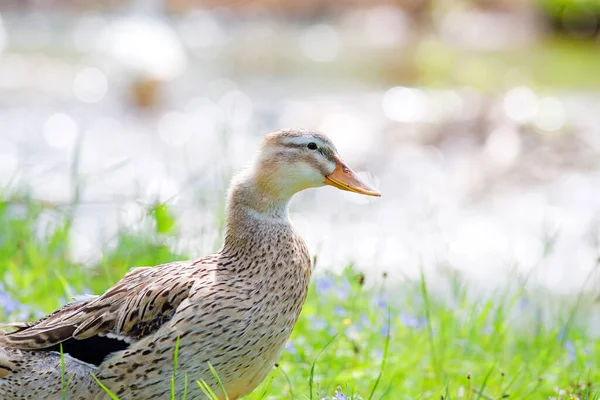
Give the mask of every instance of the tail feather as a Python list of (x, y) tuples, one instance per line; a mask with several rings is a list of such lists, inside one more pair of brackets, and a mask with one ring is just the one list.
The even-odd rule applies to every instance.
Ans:
[(4, 379), (10, 375), (16, 373), (17, 366), (11, 361), (11, 357), (8, 352), (4, 349), (0, 347), (0, 379)]
[(30, 398), (43, 398), (49, 400), (59, 399), (63, 398), (63, 382), (71, 382), (66, 389), (67, 398), (94, 398), (99, 388), (92, 378), (92, 373), (96, 373), (95, 367), (81, 362), (64, 354), (64, 375), (63, 377), (61, 355), (55, 352), (39, 352), (8, 348), (0, 346), (0, 400), (12, 400)]
[(7, 322), (5, 323), (0, 323), (0, 336), (3, 336), (7, 334), (13, 332), (6, 332), (6, 329), (10, 329), (13, 331), (17, 331), (25, 329), (30, 327), (34, 325), (32, 322)]

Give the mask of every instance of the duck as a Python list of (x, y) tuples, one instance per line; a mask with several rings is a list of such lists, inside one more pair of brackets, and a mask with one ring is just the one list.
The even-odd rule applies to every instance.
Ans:
[[(332, 141), (323, 133), (308, 129), (283, 129), (265, 135), (252, 162), (232, 179), (227, 195), (226, 226), (222, 248), (213, 254), (187, 261), (177, 261), (152, 267), (136, 267), (102, 294), (78, 299), (35, 321), (5, 324), (0, 335), (0, 398), (5, 400), (28, 399), (67, 399), (95, 400), (117, 398), (122, 400), (171, 398), (173, 375), (175, 396), (180, 399), (186, 390), (188, 399), (205, 399), (198, 385), (185, 383), (205, 382), (218, 398), (236, 400), (252, 392), (274, 367), (291, 334), (306, 299), (312, 270), (308, 248), (291, 223), (288, 212), (289, 202), (297, 192), (326, 185), (368, 196), (380, 196), (380, 192), (361, 180), (342, 160)], [(177, 350), (177, 366), (173, 361)]]

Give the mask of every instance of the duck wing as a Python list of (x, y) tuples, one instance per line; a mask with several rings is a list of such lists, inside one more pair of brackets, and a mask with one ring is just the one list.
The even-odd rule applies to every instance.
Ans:
[(84, 362), (99, 365), (110, 353), (125, 349), (132, 343), (154, 332), (173, 317), (178, 306), (187, 298), (199, 272), (199, 264), (206, 264), (205, 260), (183, 262), (176, 262), (153, 267), (137, 267), (127, 274), (115, 285), (99, 296), (91, 296), (68, 304), (35, 322), (13, 324), (14, 332), (0, 334), (0, 346), (25, 350), (44, 351), (62, 351)]

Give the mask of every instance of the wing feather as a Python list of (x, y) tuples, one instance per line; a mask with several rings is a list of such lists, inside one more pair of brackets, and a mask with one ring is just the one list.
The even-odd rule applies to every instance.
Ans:
[(89, 297), (66, 305), (36, 322), (12, 324), (17, 330), (0, 335), (0, 346), (32, 350), (52, 349), (61, 343), (74, 340), (80, 341), (99, 336), (109, 338), (117, 338), (128, 343), (138, 340), (154, 331), (172, 318), (181, 302), (187, 298), (199, 272), (205, 264), (210, 264), (210, 259), (191, 262), (177, 262), (151, 267), (142, 267), (134, 269), (123, 277), (118, 283), (99, 296)]

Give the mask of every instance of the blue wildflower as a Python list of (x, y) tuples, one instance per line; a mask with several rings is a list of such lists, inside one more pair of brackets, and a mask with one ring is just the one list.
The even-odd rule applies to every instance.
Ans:
[(18, 309), (21, 305), (18, 301), (14, 300), (9, 293), (4, 291), (0, 291), (0, 308), (2, 308), (4, 314), (6, 315), (10, 314)]
[(362, 326), (366, 328), (370, 328), (372, 325), (369, 316), (365, 314), (362, 314), (360, 319)]
[(383, 294), (379, 294), (379, 295), (374, 296), (374, 300), (376, 305), (381, 309), (387, 309), (388, 307), (388, 303), (387, 296)]
[(415, 305), (420, 305), (424, 304), (424, 299), (421, 293), (419, 291), (412, 296), (412, 304)]
[(14, 317), (15, 320), (20, 321), (25, 321), (29, 320), (33, 317), (34, 319), (38, 319), (46, 315), (46, 314), (38, 310), (34, 311), (30, 309), (30, 307), (25, 304), (21, 304), (18, 310), (18, 311)]
[(493, 327), (490, 324), (486, 324), (483, 329), (482, 332), (484, 335), (491, 335), (494, 331)]
[(567, 332), (567, 328), (563, 326), (557, 335), (556, 340), (559, 342), (563, 341), (565, 339)]
[(389, 334), (389, 328), (388, 324), (387, 324), (383, 326), (381, 330), (381, 335), (385, 337), (387, 337)]
[(345, 280), (339, 288), (337, 288), (336, 294), (339, 299), (343, 300), (347, 299), (350, 293), (351, 288), (351, 284), (347, 281)]
[(349, 400), (349, 397), (344, 394), (341, 390), (342, 389), (336, 389), (334, 397), (333, 396), (332, 400)]
[(371, 351), (371, 357), (374, 359), (378, 359), (382, 358), (384, 354), (382, 349), (373, 349), (375, 350)]
[(326, 275), (318, 278), (315, 280), (316, 290), (318, 295), (322, 295), (325, 294), (333, 289), (335, 285), (335, 283), (334, 279), (330, 276)]
[(312, 327), (317, 330), (326, 328), (328, 325), (327, 321), (321, 318), (313, 318), (311, 322), (312, 322)]
[(346, 310), (341, 306), (336, 306), (333, 311), (334, 311), (335, 314), (339, 316), (345, 316), (346, 314)]
[(65, 296), (60, 296), (58, 300), (59, 301), (59, 305), (62, 306), (67, 304), (71, 302), (71, 300), (72, 296), (67, 297)]
[(519, 298), (516, 305), (517, 309), (522, 310), (528, 308), (531, 304), (531, 300), (528, 298), (524, 296), (523, 296)]
[(420, 329), (424, 327), (427, 323), (427, 319), (423, 317), (421, 318), (416, 317), (411, 315), (407, 313), (402, 312), (400, 315), (400, 321), (407, 327), (413, 329)]
[(567, 352), (570, 361), (572, 362), (576, 360), (577, 356), (576, 351), (576, 347), (573, 342), (574, 341), (568, 340), (563, 344), (563, 347)]
[(359, 339), (361, 330), (363, 329), (359, 326), (355, 325), (349, 325), (345, 330), (345, 334), (348, 338), (356, 340)]
[(297, 354), (297, 350), (295, 346), (291, 340), (289, 340), (286, 345), (285, 349), (292, 354)]

